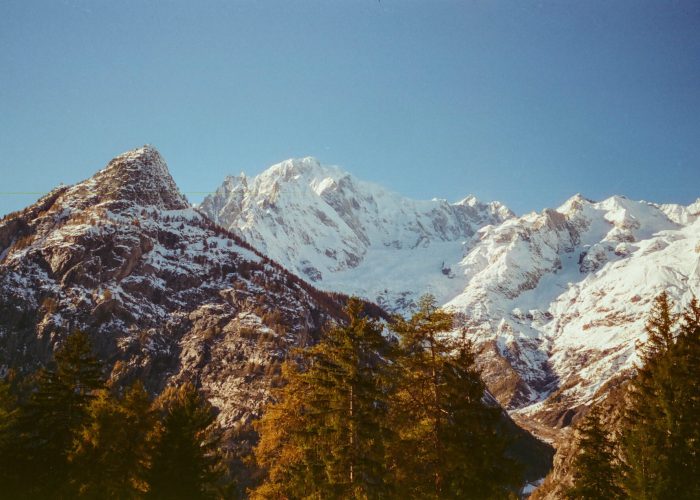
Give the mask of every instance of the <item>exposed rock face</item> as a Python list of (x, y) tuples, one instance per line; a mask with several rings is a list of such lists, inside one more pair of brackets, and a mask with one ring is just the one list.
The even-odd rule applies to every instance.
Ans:
[(478, 348), (486, 382), (496, 398), (522, 422), (531, 422), (534, 430), (567, 428), (603, 385), (635, 366), (635, 342), (643, 339), (643, 325), (653, 298), (664, 289), (681, 305), (700, 290), (700, 201), (689, 206), (652, 204), (615, 196), (597, 203), (577, 195), (558, 208), (517, 218), (500, 204), (481, 204), (471, 197), (454, 206), (442, 201), (422, 202), (407, 200), (309, 158), (277, 164), (256, 178), (232, 177), (201, 205), (206, 213), (324, 289), (360, 294), (399, 312), (409, 311), (417, 295), (430, 291), (446, 306), (464, 314)]
[(496, 224), (514, 215), (507, 208), (497, 203), (484, 204), (471, 197), (453, 205), (443, 200), (417, 201), (401, 197), (376, 185), (360, 181), (336, 167), (324, 166), (312, 158), (285, 161), (250, 179), (244, 175), (227, 178), (217, 192), (204, 200), (200, 208), (213, 220), (239, 234), (251, 244), (292, 271), (323, 288), (364, 296), (391, 309), (404, 309), (413, 304), (416, 297), (429, 288), (441, 296), (449, 296), (453, 287), (450, 270), (443, 264), (461, 255), (463, 241), (472, 237), (479, 228), (489, 224)]
[[(589, 405), (578, 412), (577, 417), (573, 424), (560, 432), (557, 437), (557, 451), (552, 469), (541, 484), (532, 494), (531, 500), (558, 500), (567, 497), (567, 490), (573, 486), (573, 477), (574, 471), (572, 466), (575, 458), (580, 449), (578, 444), (580, 437), (577, 426), (591, 406)], [(618, 437), (621, 430), (625, 399), (631, 373), (625, 371), (606, 384), (592, 401), (592, 405), (602, 406), (602, 424), (614, 439)]]
[(89, 332), (102, 358), (106, 361), (117, 384), (141, 378), (154, 393), (168, 384), (188, 379), (198, 383), (220, 410), (219, 421), (228, 429), (257, 415), (267, 399), (267, 392), (289, 347), (310, 343), (326, 321), (339, 319), (344, 298), (318, 292), (192, 209), (176, 187), (158, 151), (148, 146), (117, 156), (97, 175), (72, 187), (57, 189), (23, 211), (6, 217), (0, 223), (0, 373), (11, 366), (27, 370), (45, 360), (70, 331), (80, 328)]
[[(278, 377), (280, 365), (291, 347), (306, 345), (317, 340), (320, 329), (329, 321), (341, 321), (345, 296), (316, 290), (192, 208), (177, 189), (159, 152), (148, 146), (118, 156), (93, 177), (74, 186), (58, 188), (33, 205), (0, 221), (0, 376), (10, 367), (28, 372), (46, 360), (71, 331), (80, 329), (89, 333), (115, 384), (125, 384), (140, 378), (151, 392), (159, 392), (164, 386), (188, 380), (200, 387), (219, 411), (218, 421), (231, 435), (260, 414)], [(551, 448), (517, 428), (504, 416), (505, 425), (517, 438), (516, 455), (528, 458), (528, 475), (543, 475), (551, 462)], [(446, 223), (429, 231), (455, 235), (465, 230)], [(385, 315), (378, 307), (367, 303), (367, 309), (376, 316)], [(361, 222), (356, 222), (353, 232), (362, 242)], [(334, 202), (339, 206), (350, 202), (343, 195)], [(352, 223), (352, 209), (343, 213)]]
[(76, 208), (85, 208), (110, 201), (115, 206), (133, 204), (141, 206), (151, 206), (166, 210), (179, 210), (191, 208), (188, 202), (179, 191), (169, 172), (165, 162), (157, 150), (149, 145), (122, 154), (111, 160), (107, 166), (90, 179), (69, 189), (65, 198), (74, 200)]

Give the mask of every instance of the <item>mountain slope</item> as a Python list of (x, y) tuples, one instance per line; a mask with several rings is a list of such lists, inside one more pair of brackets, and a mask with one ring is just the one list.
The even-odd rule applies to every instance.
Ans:
[(47, 359), (51, 351), (69, 332), (79, 328), (89, 332), (101, 356), (112, 369), (111, 377), (117, 384), (139, 378), (154, 392), (185, 379), (198, 383), (219, 410), (219, 420), (226, 428), (256, 416), (267, 399), (267, 391), (289, 347), (310, 343), (327, 320), (340, 320), (344, 298), (321, 293), (265, 258), (191, 208), (174, 183), (161, 156), (148, 146), (120, 155), (95, 176), (72, 187), (58, 188), (22, 212), (8, 215), (0, 223), (0, 374), (11, 366), (25, 371)]
[(255, 178), (231, 177), (201, 205), (204, 212), (324, 289), (353, 293), (378, 301), (394, 311), (407, 312), (418, 295), (431, 291), (441, 303), (465, 315), (465, 323), (481, 352), (480, 358), (488, 386), (501, 403), (523, 422), (546, 429), (567, 427), (579, 410), (616, 378), (634, 368), (636, 341), (642, 340), (644, 320), (653, 298), (664, 288), (681, 304), (699, 290), (700, 201), (688, 207), (634, 201), (618, 196), (596, 203), (577, 195), (558, 208), (516, 217), (499, 203), (481, 204), (471, 197), (453, 206), (443, 201), (419, 202), (402, 198), (374, 185), (365, 183), (334, 167), (325, 167), (308, 158), (279, 163)]
[[(149, 145), (118, 156), (93, 177), (74, 186), (58, 188), (24, 210), (4, 217), (0, 222), (0, 377), (10, 368), (26, 374), (45, 362), (71, 331), (86, 330), (109, 370), (108, 376), (117, 387), (139, 379), (155, 394), (168, 385), (191, 381), (204, 392), (218, 411), (218, 423), (227, 431), (229, 447), (248, 439), (247, 424), (262, 413), (271, 386), (279, 382), (280, 365), (291, 348), (315, 342), (326, 322), (344, 321), (342, 310), (346, 296), (319, 291), (287, 271), (193, 209), (175, 185), (160, 154)], [(527, 478), (543, 476), (551, 464), (551, 448), (533, 438), (504, 415), (505, 430), (515, 437), (514, 455), (527, 458)], [(368, 302), (365, 309), (374, 316), (385, 316), (385, 312)]]
[(499, 203), (484, 204), (471, 197), (453, 205), (443, 200), (419, 201), (407, 199), (373, 184), (358, 180), (336, 167), (323, 166), (313, 158), (282, 161), (251, 180), (245, 176), (228, 177), (215, 194), (207, 197), (201, 205), (201, 210), (216, 222), (234, 231), (263, 253), (322, 288), (361, 295), (392, 309), (406, 309), (423, 290), (431, 289), (440, 299), (452, 296), (456, 290), (446, 263), (458, 259), (463, 253), (462, 243), (487, 224), (496, 224), (514, 215)]
[[(675, 207), (676, 221), (669, 218), (666, 207), (615, 196), (597, 204), (576, 196), (559, 208), (510, 220), (498, 227), (484, 229), (480, 234), (480, 243), (458, 264), (459, 273), (469, 281), (464, 290), (446, 305), (471, 316), (474, 332), (483, 342), (494, 342), (494, 349), (518, 375), (518, 388), (500, 391), (498, 398), (511, 409), (521, 408), (520, 413), (535, 415), (548, 424), (559, 427), (568, 425), (575, 413), (570, 411), (589, 403), (607, 382), (633, 368), (636, 359), (635, 343), (643, 338), (643, 326), (653, 298), (665, 289), (682, 304), (700, 290), (699, 258), (700, 228), (697, 215), (699, 206)], [(502, 371), (486, 375), (493, 380), (503, 380)]]

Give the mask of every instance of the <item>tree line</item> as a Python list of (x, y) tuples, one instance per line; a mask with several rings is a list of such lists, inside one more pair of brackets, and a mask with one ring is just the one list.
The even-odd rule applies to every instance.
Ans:
[(56, 351), (53, 362), (29, 378), (7, 377), (0, 384), (0, 495), (4, 498), (139, 498), (167, 499), (182, 498), (196, 499), (222, 495), (226, 489), (220, 480), (224, 471), (213, 424), (215, 417), (212, 407), (190, 383), (168, 388), (153, 400), (139, 381), (120, 391), (104, 381), (102, 367), (94, 356), (87, 334), (75, 331)]
[(641, 365), (627, 387), (619, 429), (606, 429), (603, 412), (598, 408), (592, 408), (579, 427), (578, 450), (573, 462), (574, 483), (567, 493), (570, 498), (583, 499), (700, 499), (700, 305), (694, 297), (680, 314), (674, 313), (674, 305), (665, 292), (655, 299), (645, 328), (648, 340), (638, 346)]
[(520, 466), (508, 453), (509, 433), (501, 408), (488, 396), (467, 334), (455, 335), (455, 315), (438, 308), (432, 296), (422, 298), (418, 311), (409, 319), (397, 318), (388, 326), (368, 315), (366, 303), (350, 298), (345, 311), (347, 322), (326, 328), (317, 345), (292, 351), (282, 366), (282, 386), (272, 390), (272, 400), (255, 426), (259, 439), (245, 462), (254, 473), (246, 478), (248, 491), (226, 480), (236, 472), (225, 469), (212, 407), (191, 383), (169, 388), (153, 400), (139, 382), (125, 388), (114, 387), (104, 380), (102, 367), (93, 354), (86, 333), (72, 333), (55, 353), (54, 361), (30, 378), (7, 377), (0, 385), (0, 487), (3, 498), (227, 498), (244, 494), (256, 499), (401, 498), (516, 498), (524, 476)]
[(454, 315), (438, 308), (433, 297), (427, 296), (421, 300), (419, 309), (409, 320), (397, 319), (391, 326), (396, 342), (383, 333), (383, 325), (363, 314), (363, 303), (350, 299), (347, 308), (348, 323), (330, 328), (316, 346), (296, 352), (282, 367), (286, 385), (274, 391), (274, 400), (257, 424), (260, 440), (254, 450), (254, 460), (263, 473), (260, 484), (249, 491), (252, 499), (307, 498), (377, 498), (515, 498), (523, 478), (518, 466), (506, 453), (507, 440), (500, 408), (489, 401), (468, 339), (448, 333), (454, 330)]

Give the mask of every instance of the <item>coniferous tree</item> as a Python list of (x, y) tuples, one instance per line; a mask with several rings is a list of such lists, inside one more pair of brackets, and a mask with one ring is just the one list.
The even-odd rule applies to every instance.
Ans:
[(601, 410), (597, 406), (589, 410), (582, 423), (577, 429), (579, 436), (577, 442), (578, 451), (573, 461), (573, 486), (567, 493), (567, 498), (586, 500), (597, 500), (601, 499), (612, 500), (619, 498), (624, 498), (624, 493), (620, 485), (621, 479), (620, 469), (617, 463), (617, 454), (615, 444), (603, 426)]
[(668, 380), (663, 374), (664, 360), (673, 344), (673, 334), (676, 318), (672, 311), (673, 305), (665, 292), (655, 298), (645, 329), (647, 336), (647, 342), (638, 346), (642, 365), (630, 384), (629, 401), (625, 413), (622, 441), (622, 450), (626, 468), (624, 481), (626, 492), (631, 496), (642, 499), (657, 498), (659, 491), (663, 491), (663, 486), (668, 470), (668, 453), (664, 419), (662, 412), (662, 399), (666, 397)]
[(88, 420), (76, 438), (70, 459), (76, 471), (76, 484), (74, 489), (82, 497), (139, 498), (147, 491), (146, 474), (150, 453), (147, 438), (154, 428), (155, 418), (151, 409), (151, 401), (142, 384), (138, 382), (125, 391), (121, 398), (117, 398), (109, 391), (105, 389), (99, 391), (88, 407)]
[(406, 496), (428, 498), (506, 498), (514, 492), (520, 480), (516, 464), (505, 456), (506, 443), (499, 431), (500, 412), (496, 406), (490, 406), (485, 403), (485, 388), (476, 365), (470, 343), (449, 334), (454, 326), (454, 315), (438, 308), (432, 295), (421, 298), (419, 311), (408, 321), (399, 320), (393, 327), (402, 340), (398, 364), (400, 371), (399, 381), (394, 401), (394, 418), (401, 438), (393, 453), (396, 463), (397, 480)]
[(624, 486), (629, 496), (642, 499), (671, 498), (697, 498), (700, 490), (697, 478), (700, 467), (698, 463), (699, 444), (700, 404), (698, 400), (700, 360), (698, 350), (698, 328), (700, 324), (700, 308), (694, 298), (685, 310), (677, 327), (679, 317), (672, 313), (673, 305), (664, 292), (655, 300), (647, 326), (648, 340), (641, 350), (642, 365), (630, 385), (629, 399), (623, 424), (621, 452), (626, 465)]
[(682, 313), (676, 343), (669, 352), (668, 375), (671, 379), (673, 406), (665, 411), (670, 452), (668, 469), (670, 475), (668, 479), (669, 487), (668, 491), (675, 498), (700, 498), (700, 305), (694, 297)]
[(500, 408), (494, 399), (490, 404), (486, 404), (486, 388), (476, 364), (473, 346), (462, 338), (461, 345), (457, 348), (457, 352), (450, 355), (443, 375), (446, 387), (444, 408), (449, 416), (448, 423), (442, 430), (441, 438), (446, 444), (445, 448), (448, 465), (445, 476), (445, 491), (454, 498), (502, 498), (511, 497), (513, 492), (517, 491), (521, 481), (522, 471), (515, 461), (507, 456), (507, 448), (510, 442), (503, 422)]
[(390, 433), (386, 416), (388, 410), (385, 383), (386, 362), (381, 356), (391, 351), (382, 334), (381, 324), (362, 315), (363, 305), (358, 299), (351, 299), (347, 305), (348, 325), (332, 327), (316, 346), (297, 352), (301, 369), (294, 360), (286, 362), (282, 371), (287, 384), (275, 393), (276, 402), (270, 405), (257, 426), (261, 439), (255, 450), (256, 461), (268, 472), (264, 483), (252, 493), (253, 498), (386, 498), (392, 490), (386, 463), (385, 444)]
[(649, 367), (657, 362), (674, 344), (674, 329), (678, 320), (678, 315), (673, 313), (673, 309), (674, 305), (668, 296), (668, 294), (664, 291), (655, 299), (645, 326), (645, 331), (647, 338), (645, 342), (639, 344), (638, 348), (641, 353), (641, 357), (645, 367)]
[(82, 426), (88, 420), (88, 407), (97, 390), (103, 386), (100, 364), (93, 354), (90, 342), (86, 334), (78, 331), (71, 334), (55, 353), (55, 362), (39, 372), (36, 385), (27, 402), (21, 409), (18, 424), (17, 451), (13, 459), (22, 486), (28, 496), (51, 497), (70, 495), (73, 471), (70, 466), (68, 456), (73, 446), (73, 441)]
[(218, 437), (213, 428), (215, 417), (212, 406), (196, 389), (191, 383), (186, 383), (179, 387), (168, 387), (154, 402), (155, 409), (160, 417), (160, 421), (150, 439), (153, 447), (150, 469), (147, 474), (149, 498), (164, 499), (196, 499), (216, 496), (217, 481), (222, 474), (220, 458), (218, 454)]
[(254, 457), (257, 465), (263, 469), (266, 475), (263, 483), (251, 492), (251, 498), (256, 499), (303, 497), (303, 492), (309, 492), (308, 497), (314, 498), (313, 494), (320, 498), (327, 488), (323, 476), (322, 464), (314, 441), (320, 441), (321, 436), (315, 434), (315, 427), (321, 422), (328, 409), (318, 408), (324, 401), (315, 397), (311, 383), (294, 361), (287, 361), (282, 366), (282, 378), (285, 382), (284, 387), (274, 392), (275, 402), (268, 405), (262, 417), (254, 426), (261, 437), (254, 451)]
[(0, 487), (9, 496), (16, 496), (14, 493), (19, 487), (14, 461), (19, 431), (17, 427), (18, 421), (19, 411), (17, 399), (8, 380), (0, 380)]

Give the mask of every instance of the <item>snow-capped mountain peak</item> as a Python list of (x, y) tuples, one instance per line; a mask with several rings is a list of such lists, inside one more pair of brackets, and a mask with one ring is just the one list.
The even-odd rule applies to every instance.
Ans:
[[(323, 165), (313, 157), (282, 161), (244, 183), (240, 178), (229, 177), (214, 195), (207, 197), (201, 205), (202, 210), (215, 221), (241, 234), (248, 242), (288, 268), (325, 288), (338, 289), (370, 298), (388, 306), (409, 305), (418, 294), (428, 289), (443, 298), (451, 286), (447, 261), (458, 261), (464, 249), (463, 243), (471, 239), (478, 229), (486, 225), (499, 223), (513, 216), (512, 212), (498, 202), (484, 204), (471, 195), (455, 205), (441, 199), (422, 201), (409, 199), (375, 184), (360, 180), (338, 167)], [(420, 262), (425, 271), (410, 277), (398, 270), (403, 261)]]
[(118, 385), (140, 378), (149, 390), (159, 392), (166, 384), (195, 381), (219, 409), (218, 420), (226, 429), (257, 416), (267, 399), (273, 371), (289, 348), (310, 342), (327, 320), (339, 320), (343, 297), (326, 295), (263, 257), (234, 235), (217, 226), (187, 204), (174, 183), (160, 154), (150, 145), (119, 155), (91, 178), (71, 187), (59, 187), (24, 210), (0, 219), (0, 375), (11, 365), (28, 369), (46, 358), (52, 348), (76, 328), (90, 334), (100, 357), (115, 365), (110, 380)]
[(688, 206), (662, 205), (615, 196), (596, 202), (578, 193), (558, 207), (517, 217), (499, 202), (483, 203), (470, 195), (453, 205), (442, 199), (427, 201), (410, 200), (310, 158), (283, 162), (244, 183), (229, 180), (203, 204), (205, 212), (287, 267), (324, 288), (367, 297), (395, 311), (408, 312), (417, 296), (429, 291), (445, 306), (466, 315), (469, 330), (480, 350), (486, 383), (502, 404), (513, 411), (537, 415), (554, 427), (570, 424), (573, 410), (588, 404), (604, 384), (635, 365), (635, 342), (643, 337), (644, 320), (654, 296), (664, 289), (681, 302), (700, 290), (700, 238), (700, 201)]

